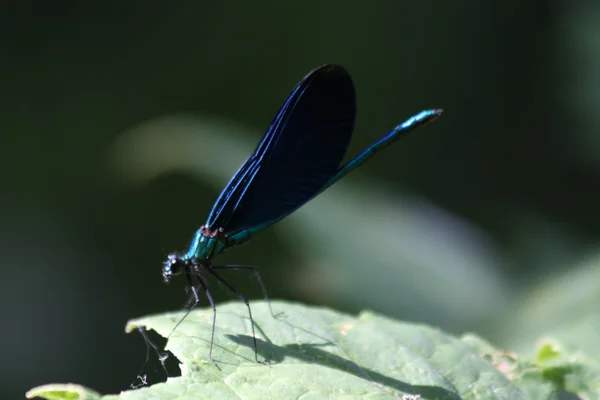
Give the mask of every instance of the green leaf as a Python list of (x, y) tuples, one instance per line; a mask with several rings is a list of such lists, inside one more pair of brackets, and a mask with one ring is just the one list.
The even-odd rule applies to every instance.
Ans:
[(41, 386), (40, 386), (31, 390), (26, 393), (26, 397), (29, 398), (41, 397), (50, 400), (71, 400), (75, 399), (86, 400), (92, 400), (101, 399), (101, 395), (91, 390), (79, 385), (73, 384), (50, 384)]
[[(123, 392), (103, 399), (190, 399), (207, 398), (230, 399), (319, 399), (324, 398), (411, 399), (454, 399), (524, 399), (528, 398), (503, 372), (478, 354), (471, 342), (457, 338), (428, 326), (400, 322), (366, 311), (355, 317), (327, 309), (282, 302), (273, 303), (274, 312), (285, 311), (285, 316), (273, 319), (265, 302), (253, 302), (251, 306), (256, 324), (259, 359), (269, 361), (268, 366), (255, 362), (250, 326), (246, 307), (238, 302), (218, 305), (213, 357), (218, 365), (217, 369), (208, 359), (213, 314), (211, 309), (198, 309), (191, 313), (171, 336), (166, 346), (181, 363), (182, 376), (145, 388)], [(137, 327), (152, 329), (165, 338), (184, 314), (180, 312), (140, 318), (129, 322), (126, 329), (129, 333)], [(40, 388), (29, 393), (50, 399)]]
[[(228, 399), (318, 399), (322, 398), (419, 399), (549, 399), (561, 392), (575, 393), (582, 399), (597, 399), (600, 394), (600, 367), (597, 361), (578, 353), (566, 351), (556, 340), (545, 339), (539, 342), (532, 360), (496, 348), (477, 336), (468, 335), (458, 338), (424, 325), (399, 322), (367, 311), (355, 317), (338, 313), (328, 309), (281, 302), (272, 304), (276, 312), (285, 311), (286, 317), (272, 318), (267, 303), (254, 301), (252, 308), (256, 324), (259, 359), (268, 361), (269, 365), (256, 363), (247, 309), (242, 303), (236, 302), (219, 305), (213, 356), (218, 365), (218, 369), (208, 359), (213, 314), (211, 309), (196, 309), (174, 331), (166, 346), (180, 362), (182, 375), (152, 386), (102, 397), (97, 393), (76, 385), (46, 385), (27, 392), (27, 398), (40, 397), (52, 400), (67, 399), (188, 399), (205, 398)], [(139, 318), (129, 322), (125, 331), (130, 332), (139, 327), (153, 330), (166, 338), (183, 316), (181, 312)]]
[(579, 264), (564, 269), (565, 271), (539, 284), (523, 298), (519, 300), (519, 306), (506, 330), (510, 346), (523, 352), (529, 351), (542, 336), (553, 338), (570, 352), (578, 351), (596, 359), (600, 359), (600, 314), (597, 306), (600, 301), (600, 254), (595, 254)]
[(557, 340), (545, 339), (540, 341), (537, 346), (537, 351), (533, 360), (524, 359), (515, 353), (508, 353), (496, 348), (479, 338), (470, 335), (466, 335), (462, 338), (475, 349), (479, 355), (488, 360), (501, 371), (531, 399), (550, 399), (558, 393), (569, 393), (576, 394), (579, 399), (591, 400), (600, 398), (600, 365), (597, 361), (577, 352), (570, 353), (564, 350)]
[(542, 372), (545, 379), (553, 383), (554, 387), (558, 390), (577, 394), (581, 399), (596, 399), (600, 397), (600, 364), (596, 361), (579, 352), (567, 352), (557, 340), (544, 339), (538, 345), (538, 350), (534, 360), (534, 365), (538, 367)]

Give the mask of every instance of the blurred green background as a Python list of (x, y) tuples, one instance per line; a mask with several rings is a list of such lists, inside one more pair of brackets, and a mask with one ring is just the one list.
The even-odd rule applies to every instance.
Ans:
[[(341, 63), (353, 75), (358, 97), (358, 117), (350, 157), (418, 111), (439, 106), (447, 111), (438, 121), (401, 140), (295, 214), (218, 260), (260, 266), (270, 296), (355, 312), (367, 308), (402, 319), (427, 323), (457, 334), (472, 330), (508, 349), (529, 349), (538, 337), (563, 324), (565, 316), (584, 321), (600, 299), (600, 212), (600, 135), (600, 78), (600, 5), (537, 1), (451, 2), (437, 1), (169, 2), (130, 2), (25, 1), (1, 4), (0, 109), (0, 142), (2, 170), (0, 245), (3, 268), (1, 287), (3, 362), (0, 366), (0, 398), (21, 398), (28, 387), (51, 382), (77, 382), (106, 393), (127, 389), (145, 358), (142, 337), (123, 333), (128, 318), (180, 308), (186, 299), (183, 278), (165, 286), (161, 279), (161, 262), (172, 250), (184, 250), (225, 183), (250, 153), (288, 93), (309, 70), (324, 63)], [(230, 277), (249, 298), (261, 298), (257, 283), (242, 273)], [(219, 302), (231, 299), (213, 284), (213, 293)]]

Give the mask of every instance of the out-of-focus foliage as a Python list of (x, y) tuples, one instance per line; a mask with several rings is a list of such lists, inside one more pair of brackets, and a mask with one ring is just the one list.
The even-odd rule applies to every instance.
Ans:
[[(354, 314), (366, 308), (402, 319), (428, 323), (454, 333), (475, 332), (502, 348), (527, 352), (546, 335), (597, 360), (597, 313), (600, 228), (597, 109), (600, 105), (598, 26), (599, 5), (589, 2), (498, 1), (494, 2), (318, 2), (67, 2), (8, 2), (0, 7), (0, 162), (2, 169), (0, 248), (3, 265), (0, 293), (5, 361), (0, 368), (0, 398), (21, 397), (26, 389), (45, 382), (75, 381), (103, 393), (115, 393), (129, 386), (144, 359), (144, 341), (123, 336), (121, 327), (130, 317), (180, 308), (186, 299), (182, 284), (162, 285), (159, 265), (168, 252), (183, 248), (204, 219), (219, 191), (253, 147), (294, 84), (313, 67), (330, 61), (344, 65), (354, 77), (358, 99), (358, 121), (349, 153), (353, 155), (421, 108), (444, 107), (444, 117), (390, 147), (297, 213), (218, 260), (259, 266), (271, 297), (324, 305)], [(233, 275), (236, 287), (253, 299), (261, 296), (255, 280)], [(215, 285), (211, 289), (219, 302), (230, 298)]]

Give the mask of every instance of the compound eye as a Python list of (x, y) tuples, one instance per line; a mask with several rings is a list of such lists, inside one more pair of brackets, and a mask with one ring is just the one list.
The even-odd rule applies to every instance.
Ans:
[(167, 259), (163, 264), (162, 271), (163, 279), (167, 282), (175, 275), (179, 273), (184, 265), (183, 261), (175, 254), (170, 254)]

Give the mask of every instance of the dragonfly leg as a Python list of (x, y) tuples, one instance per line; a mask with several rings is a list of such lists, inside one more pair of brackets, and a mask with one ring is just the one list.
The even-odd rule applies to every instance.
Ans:
[(192, 286), (188, 286), (188, 291), (191, 292), (188, 297), (187, 302), (186, 300), (184, 309), (188, 310), (195, 307), (199, 302), (199, 294), (198, 294), (201, 289), (203, 289), (202, 285), (198, 284), (193, 287)]
[[(186, 269), (185, 273), (188, 284), (189, 289), (192, 291), (192, 295), (190, 297), (187, 302), (187, 309), (184, 315), (177, 323), (173, 328), (167, 337), (167, 341), (173, 333), (177, 328), (185, 319), (199, 302), (199, 297), (197, 292), (197, 288), (193, 284), (192, 277), (190, 271)], [(200, 283), (200, 287), (204, 287), (202, 280)]]
[(185, 273), (189, 289), (192, 293), (188, 301), (188, 305), (187, 310), (183, 317), (176, 324), (167, 337), (167, 341), (177, 328), (187, 317), (193, 309), (200, 301), (198, 293), (198, 289), (204, 289), (206, 296), (208, 299), (213, 311), (213, 321), (209, 354), (210, 361), (218, 368), (219, 368), (215, 361), (213, 360), (212, 355), (214, 340), (216, 317), (216, 307), (213, 299), (205, 283), (198, 273), (195, 274), (199, 282), (198, 286), (193, 284), (192, 275), (190, 271), (186, 269)]
[(251, 324), (252, 335), (255, 354), (255, 358), (256, 362), (261, 363), (258, 359), (256, 337), (254, 325), (254, 321), (252, 315), (251, 309), (248, 301), (245, 296), (226, 281), (218, 274), (213, 270), (213, 265), (207, 269), (209, 273), (213, 275), (219, 282), (225, 286), (243, 302), (247, 307), (250, 320)]
[[(208, 352), (208, 359), (212, 362), (215, 367), (220, 368), (212, 357), (212, 352), (213, 346), (215, 342), (215, 325), (217, 322), (217, 308), (211, 294), (199, 273), (195, 273), (196, 277), (198, 280), (199, 284), (198, 286), (202, 289), (204, 289), (204, 293), (210, 304), (210, 306), (213, 310), (213, 324), (212, 329), (210, 333), (210, 349)], [(193, 284), (191, 276), (188, 274), (188, 282), (196, 300), (194, 304), (185, 315), (184, 318), (185, 318), (199, 301), (198, 293), (196, 288)]]
[(285, 314), (282, 312), (275, 314), (271, 306), (271, 302), (269, 297), (267, 293), (266, 287), (262, 279), (257, 266), (241, 265), (235, 265), (212, 265), (211, 268), (214, 269), (226, 270), (241, 271), (251, 271), (256, 278), (261, 288), (262, 293), (264, 298), (267, 303), (272, 317), (277, 319)]
[[(198, 288), (193, 283), (191, 273), (188, 271), (186, 271), (186, 278), (188, 282), (188, 287), (191, 292), (192, 292), (188, 299), (187, 304), (187, 308), (190, 310), (194, 308), (199, 302)], [(199, 285), (197, 285), (201, 288), (204, 287), (202, 282), (201, 280)]]

